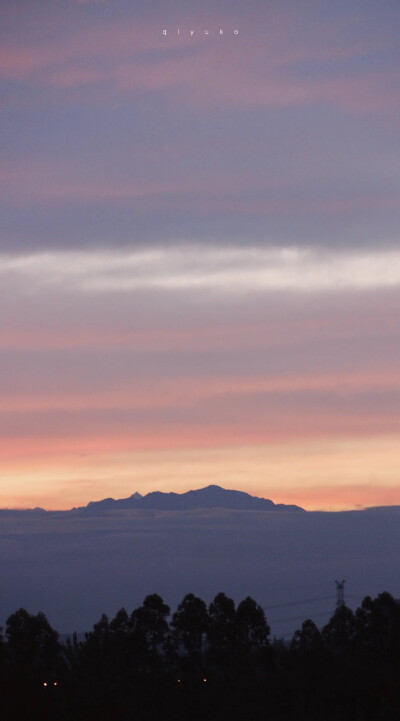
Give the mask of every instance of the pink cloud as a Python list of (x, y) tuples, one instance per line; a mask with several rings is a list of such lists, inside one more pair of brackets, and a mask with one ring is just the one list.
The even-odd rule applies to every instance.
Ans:
[[(197, 392), (181, 383), (145, 385), (145, 390), (135, 383), (125, 384), (125, 396), (121, 402), (121, 393), (103, 393), (98, 400), (91, 395), (85, 406), (85, 395), (79, 402), (77, 394), (68, 400), (65, 407), (54, 408), (54, 399), (46, 409), (46, 395), (41, 408), (28, 399), (19, 409), (7, 408), (7, 400), (0, 418), (2, 445), (5, 459), (25, 446), (27, 455), (47, 445), (51, 453), (64, 448), (76, 453), (87, 447), (98, 452), (148, 450), (256, 446), (308, 439), (347, 439), (398, 434), (400, 427), (400, 416), (393, 408), (394, 403), (387, 388), (378, 385), (378, 394), (373, 387), (341, 385), (339, 380), (331, 380), (331, 385), (322, 379), (317, 387), (310, 383), (279, 381), (275, 384), (267, 381), (250, 384), (250, 389), (238, 379), (236, 388), (227, 380), (220, 385), (200, 386)], [(156, 391), (161, 387), (160, 399)]]
[(51, 411), (83, 411), (121, 409), (155, 409), (191, 406), (195, 403), (204, 402), (212, 403), (214, 399), (223, 398), (228, 405), (230, 399), (245, 399), (260, 395), (289, 396), (304, 393), (327, 395), (333, 393), (343, 399), (356, 395), (392, 391), (396, 392), (400, 386), (400, 373), (393, 371), (388, 373), (368, 372), (333, 374), (289, 374), (275, 377), (263, 376), (208, 376), (194, 379), (190, 378), (177, 379), (141, 379), (139, 383), (132, 381), (122, 391), (112, 387), (108, 388), (100, 387), (96, 389), (54, 393), (50, 394), (45, 390), (40, 394), (22, 392), (3, 394), (2, 412), (29, 412), (44, 413)]
[[(140, 203), (140, 209), (169, 210), (172, 204), (176, 211), (186, 211), (190, 201), (190, 210), (198, 214), (239, 212), (246, 215), (264, 216), (279, 213), (287, 216), (304, 215), (317, 212), (336, 216), (369, 209), (389, 209), (398, 207), (400, 199), (398, 191), (352, 192), (350, 197), (338, 189), (333, 193), (315, 196), (310, 191), (297, 186), (295, 194), (291, 193), (292, 182), (267, 175), (256, 185), (250, 174), (246, 178), (246, 169), (239, 177), (234, 174), (223, 175), (211, 166), (209, 170), (205, 169), (202, 176), (191, 174), (189, 183), (184, 172), (171, 178), (167, 175), (156, 179), (121, 177), (114, 178), (95, 164), (86, 165), (77, 178), (76, 166), (67, 159), (42, 161), (25, 158), (21, 160), (12, 159), (5, 164), (0, 172), (0, 184), (3, 199), (12, 205), (21, 206), (77, 201), (124, 203), (128, 201)], [(157, 162), (150, 149), (148, 159), (149, 163)], [(251, 197), (254, 191), (258, 197)]]
[[(313, 341), (335, 341), (339, 358), (349, 340), (370, 339), (374, 346), (377, 339), (397, 338), (399, 294), (397, 289), (376, 294), (341, 293), (319, 299), (318, 308), (313, 297), (302, 297), (301, 305), (296, 296), (286, 301), (279, 311), (274, 304), (270, 309), (263, 303), (259, 307), (243, 305), (241, 299), (232, 312), (238, 313), (234, 319), (220, 310), (212, 315), (208, 304), (203, 308), (203, 312), (194, 318), (191, 312), (170, 318), (167, 328), (158, 308), (143, 307), (139, 318), (134, 319), (121, 308), (120, 299), (109, 310), (108, 314), (91, 313), (91, 299), (81, 297), (78, 310), (71, 308), (66, 316), (61, 300), (68, 289), (62, 286), (32, 309), (28, 320), (24, 298), (20, 306), (15, 300), (12, 311), (0, 330), (0, 344), (3, 350), (18, 350), (26, 352), (30, 350), (81, 349), (107, 350), (138, 349), (142, 352), (201, 351), (279, 348), (304, 346)], [(381, 371), (391, 377), (394, 362), (388, 356), (386, 368)], [(57, 321), (52, 321), (52, 315), (47, 313), (49, 306), (55, 309)], [(342, 366), (341, 375), (347, 372)]]
[(52, 350), (57, 349), (105, 349), (109, 348), (148, 351), (210, 351), (220, 349), (241, 349), (245, 343), (246, 348), (267, 348), (290, 345), (301, 342), (302, 344), (318, 339), (319, 341), (331, 339), (344, 340), (354, 338), (368, 337), (377, 333), (382, 337), (396, 334), (398, 323), (396, 316), (388, 311), (383, 319), (378, 311), (375, 317), (343, 317), (331, 318), (329, 323), (322, 325), (320, 319), (289, 320), (285, 322), (269, 322), (254, 324), (220, 325), (190, 329), (171, 329), (157, 328), (153, 330), (132, 331), (128, 330), (115, 330), (106, 327), (96, 330), (78, 327), (74, 329), (46, 330), (39, 328), (12, 329), (0, 331), (0, 342), (3, 349), (33, 350), (38, 349)]
[[(203, 23), (200, 16), (190, 18), (191, 24), (200, 30), (191, 38), (186, 25), (178, 37), (174, 29), (180, 21), (171, 20), (165, 37), (160, 23), (116, 21), (86, 25), (81, 29), (67, 32), (58, 27), (56, 37), (35, 38), (24, 45), (13, 39), (6, 40), (0, 52), (0, 73), (5, 77), (41, 87), (56, 88), (66, 101), (71, 90), (83, 88), (97, 100), (99, 88), (104, 101), (129, 96), (137, 91), (158, 92), (167, 90), (172, 103), (178, 96), (180, 101), (196, 105), (213, 104), (280, 107), (299, 106), (316, 103), (328, 104), (346, 112), (373, 112), (392, 111), (399, 107), (399, 90), (397, 82), (397, 68), (359, 73), (349, 68), (338, 70), (334, 76), (321, 74), (313, 79), (306, 73), (297, 72), (296, 66), (306, 61), (324, 61), (332, 59), (351, 59), (372, 50), (370, 36), (352, 43), (341, 40), (347, 21), (330, 26), (313, 23), (306, 31), (302, 22), (300, 35), (294, 40), (296, 24), (299, 20), (296, 13), (273, 14), (265, 26), (252, 24), (250, 20), (230, 19), (231, 38), (202, 36)], [(235, 25), (241, 27), (239, 37), (232, 36)], [(382, 40), (378, 38), (373, 45), (374, 51), (381, 46)], [(163, 57), (159, 57), (163, 50), (170, 51)]]
[(56, 464), (62, 456), (106, 455), (119, 453), (203, 450), (212, 453), (213, 449), (251, 447), (272, 447), (276, 444), (297, 443), (316, 441), (349, 441), (353, 439), (372, 438), (397, 435), (399, 431), (399, 421), (385, 416), (343, 418), (340, 414), (336, 418), (318, 415), (314, 417), (299, 416), (297, 408), (297, 415), (290, 418), (274, 418), (267, 422), (254, 419), (250, 426), (245, 426), (249, 416), (245, 415), (239, 424), (233, 420), (225, 425), (209, 419), (203, 425), (186, 421), (178, 424), (172, 421), (162, 424), (153, 421), (149, 423), (143, 421), (133, 424), (125, 424), (123, 428), (110, 421), (107, 429), (98, 420), (89, 426), (81, 414), (70, 421), (63, 432), (57, 431), (52, 421), (45, 426), (45, 419), (40, 419), (40, 425), (33, 433), (30, 429), (15, 436), (3, 436), (0, 451), (0, 458), (3, 468), (23, 464), (25, 458), (28, 465), (35, 459), (45, 459), (48, 463), (52, 458)]

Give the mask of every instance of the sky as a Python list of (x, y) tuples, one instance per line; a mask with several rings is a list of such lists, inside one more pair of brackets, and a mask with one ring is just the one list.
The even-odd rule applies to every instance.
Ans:
[(338, 510), (400, 503), (399, 465), (400, 395), (400, 124), (399, 39), (400, 5), (392, 0), (203, 1), (69, 0), (3, 0), (0, 9), (1, 152), (0, 327), (0, 507), (65, 509), (110, 496), (117, 498), (157, 490), (181, 492), (213, 483), (310, 509)]

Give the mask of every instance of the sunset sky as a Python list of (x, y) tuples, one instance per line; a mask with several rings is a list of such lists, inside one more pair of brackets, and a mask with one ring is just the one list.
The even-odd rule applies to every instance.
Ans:
[(181, 492), (213, 483), (311, 509), (333, 510), (400, 503), (400, 4), (392, 0), (158, 1), (2, 0), (0, 11), (1, 146), (0, 333), (0, 507), (69, 508), (109, 496), (117, 498), (157, 490)]

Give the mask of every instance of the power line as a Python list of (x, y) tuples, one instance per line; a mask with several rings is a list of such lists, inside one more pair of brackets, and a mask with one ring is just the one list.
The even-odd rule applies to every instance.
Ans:
[(264, 607), (265, 610), (271, 610), (285, 607), (289, 606), (304, 605), (302, 604), (312, 603), (320, 601), (329, 600), (336, 598), (336, 596), (331, 594), (332, 595), (321, 597), (317, 597), (306, 599), (299, 601), (284, 602), (284, 603)]
[[(280, 623), (292, 621), (300, 621), (309, 620), (304, 618), (304, 616), (296, 616), (298, 617), (293, 617), (281, 619), (279, 619), (271, 621), (271, 624), (275, 625), (276, 623)], [(325, 611), (327, 612), (322, 612), (314, 614), (311, 616), (314, 618), (332, 615), (332, 611)]]

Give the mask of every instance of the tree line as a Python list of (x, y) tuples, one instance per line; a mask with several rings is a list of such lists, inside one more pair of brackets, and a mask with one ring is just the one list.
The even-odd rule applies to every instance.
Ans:
[(1, 717), (6, 721), (34, 720), (49, 721), (242, 721), (396, 721), (400, 718), (400, 603), (385, 591), (373, 600), (367, 596), (355, 612), (343, 605), (337, 608), (330, 620), (321, 630), (308, 618), (296, 632), (290, 643), (270, 638), (270, 629), (262, 607), (249, 596), (237, 605), (222, 592), (208, 605), (193, 594), (186, 595), (173, 614), (158, 594), (148, 595), (141, 606), (129, 613), (123, 607), (111, 620), (104, 614), (82, 641), (75, 634), (63, 643), (42, 612), (34, 615), (21, 608), (10, 616), (0, 637), (0, 673)]

